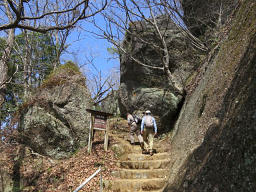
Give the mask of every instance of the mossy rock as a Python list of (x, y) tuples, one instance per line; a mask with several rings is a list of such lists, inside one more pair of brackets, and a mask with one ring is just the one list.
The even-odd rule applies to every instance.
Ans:
[[(80, 71), (79, 67), (74, 63), (70, 61), (69, 61), (62, 65), (61, 65), (50, 73), (43, 82), (42, 84), (42, 88), (58, 86), (63, 84), (69, 80), (69, 78), (68, 77), (77, 75), (81, 76), (82, 74)], [(84, 80), (85, 82), (85, 77)]]

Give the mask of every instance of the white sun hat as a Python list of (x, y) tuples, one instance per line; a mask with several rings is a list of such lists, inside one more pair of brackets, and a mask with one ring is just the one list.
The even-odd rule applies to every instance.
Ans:
[(146, 110), (145, 114), (150, 114), (152, 113), (148, 110)]

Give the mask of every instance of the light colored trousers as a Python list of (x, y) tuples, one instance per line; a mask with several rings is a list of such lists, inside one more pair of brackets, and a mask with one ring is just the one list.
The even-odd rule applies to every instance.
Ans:
[(135, 122), (133, 122), (130, 126), (130, 142), (133, 143), (134, 143), (135, 140), (134, 135), (138, 135), (137, 136), (140, 143), (143, 143), (143, 137), (141, 135), (140, 130)]
[(150, 151), (148, 152), (153, 152), (153, 147), (154, 133), (154, 129), (153, 127), (149, 128), (146, 128), (145, 126), (143, 133), (144, 146), (145, 150)]

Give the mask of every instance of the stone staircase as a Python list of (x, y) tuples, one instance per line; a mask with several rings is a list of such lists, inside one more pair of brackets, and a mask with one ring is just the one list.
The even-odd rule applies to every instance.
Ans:
[(119, 135), (119, 141), (126, 150), (126, 153), (120, 157), (120, 159), (117, 163), (118, 169), (112, 172), (114, 179), (111, 181), (104, 181), (104, 187), (105, 192), (151, 192), (159, 192), (163, 191), (163, 189), (166, 183), (169, 169), (168, 168), (169, 164), (168, 153), (164, 151), (160, 147), (156, 149), (156, 153), (152, 156), (146, 154), (142, 154), (142, 152), (139, 145), (130, 145), (128, 141), (123, 137)]

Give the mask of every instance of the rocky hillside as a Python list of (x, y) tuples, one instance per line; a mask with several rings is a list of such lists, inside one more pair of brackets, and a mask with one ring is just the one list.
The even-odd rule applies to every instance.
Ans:
[(177, 191), (248, 191), (256, 191), (256, 185), (255, 179), (256, 171), (255, 167), (256, 159), (256, 147), (255, 138), (256, 134), (255, 113), (256, 102), (255, 97), (256, 88), (255, 84), (256, 80), (256, 14), (256, 2), (253, 0), (246, 0), (240, 2), (239, 8), (235, 10), (230, 29), (223, 40), (212, 52), (209, 56), (208, 61), (203, 64), (193, 83), (194, 89), (186, 99), (178, 120), (175, 126), (175, 130), (172, 140), (170, 157), (171, 161), (170, 175), (168, 185), (164, 191), (176, 192)]
[(181, 2), (184, 12), (184, 21), (191, 32), (196, 36), (204, 40), (204, 42), (208, 44), (212, 43), (214, 37), (221, 27), (223, 25), (230, 19), (230, 15), (238, 5), (239, 0), (214, 0), (216, 1), (208, 0), (182, 0)]
[[(256, 139), (256, 96), (256, 4), (255, 0), (219, 1), (208, 1), (204, 4), (202, 0), (183, 0), (184, 16), (187, 25), (194, 35), (203, 40), (212, 37), (204, 24), (210, 25), (216, 39), (209, 39), (206, 43), (209, 47), (209, 52), (203, 56), (191, 46), (188, 41), (170, 21), (159, 17), (158, 21), (165, 30), (172, 62), (171, 70), (175, 77), (175, 81), (184, 87), (186, 94), (182, 95), (176, 93), (167, 87), (166, 78), (162, 72), (136, 65), (126, 54), (121, 55), (121, 84), (119, 92), (115, 93), (113, 98), (106, 99), (104, 109), (112, 110), (119, 108), (122, 116), (128, 111), (140, 113), (146, 109), (150, 109), (157, 118), (160, 131), (169, 131), (172, 126), (174, 127), (169, 133), (161, 134), (155, 139), (154, 147), (157, 153), (152, 156), (142, 155), (139, 146), (130, 145), (128, 140), (129, 130), (126, 120), (119, 118), (112, 119), (110, 123), (110, 148), (108, 152), (103, 151), (103, 138), (101, 134), (96, 134), (91, 155), (87, 153), (88, 128), (89, 116), (84, 109), (92, 107), (92, 103), (89, 92), (85, 85), (85, 80), (76, 66), (69, 62), (52, 73), (39, 89), (33, 94), (31, 98), (20, 107), (17, 118), (20, 123), (17, 134), (13, 134), (9, 143), (0, 146), (0, 190), (6, 192), (33, 191), (72, 191), (83, 181), (101, 166), (105, 184), (105, 190), (114, 191), (147, 191), (184, 192), (251, 192), (256, 191)], [(142, 43), (132, 34), (127, 34), (124, 44), (135, 58), (146, 58), (152, 67), (158, 67), (161, 55), (157, 52), (153, 51), (151, 47)], [(153, 40), (157, 40), (149, 27), (142, 22), (137, 27), (141, 35)], [(81, 191), (99, 191), (99, 176)], [(219, 16), (214, 7), (221, 7), (223, 15)], [(221, 25), (216, 24), (221, 18)], [(117, 97), (120, 103), (117, 107)], [(203, 25), (197, 22), (201, 20)]]

